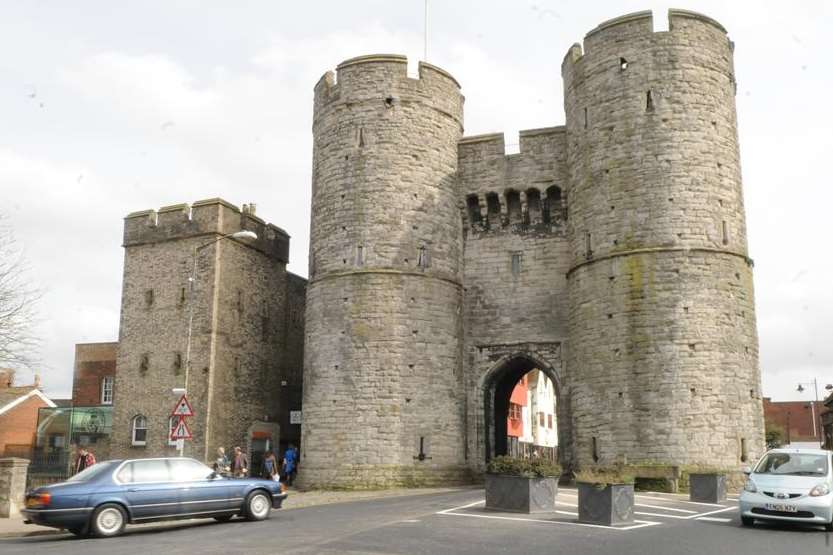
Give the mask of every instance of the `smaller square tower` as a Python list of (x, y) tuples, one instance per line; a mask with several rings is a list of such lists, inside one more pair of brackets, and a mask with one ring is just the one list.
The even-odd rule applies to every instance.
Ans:
[[(174, 388), (186, 388), (195, 415), (187, 420), (194, 439), (185, 443), (184, 454), (205, 461), (211, 460), (216, 448), (240, 445), (256, 459), (258, 452), (300, 438), (300, 426), (289, 424), (289, 410), (300, 410), (303, 337), (303, 313), (306, 281), (287, 272), (289, 236), (281, 229), (256, 217), (253, 204), (239, 209), (218, 198), (128, 214), (125, 219), (124, 238), (125, 257), (113, 424), (112, 457), (141, 457), (174, 455), (177, 447), (169, 439), (169, 415), (177, 399)], [(229, 236), (244, 229), (256, 233), (257, 239), (239, 240)]]

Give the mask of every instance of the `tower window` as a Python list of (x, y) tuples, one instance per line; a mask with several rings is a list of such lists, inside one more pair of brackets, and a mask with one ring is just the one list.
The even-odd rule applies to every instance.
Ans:
[(619, 59), (619, 63), (620, 71), (625, 71), (628, 67), (628, 62), (624, 57), (620, 57)]
[(153, 289), (147, 289), (144, 294), (144, 298), (146, 307), (148, 307), (148, 308), (152, 306), (154, 301), (154, 293)]
[(470, 225), (472, 225), (481, 223), (482, 219), (480, 208), (479, 200), (477, 195), (471, 195), (466, 198), (468, 216)]
[(654, 110), (654, 101), (651, 89), (646, 92), (646, 112), (653, 112)]
[(364, 263), (363, 247), (364, 246), (361, 245), (357, 246), (356, 260), (356, 264), (361, 267)]
[(593, 436), (595, 437), (592, 437), (592, 458), (594, 462), (598, 462), (600, 460), (597, 437)]
[(182, 354), (178, 352), (174, 354), (172, 367), (175, 374), (179, 374), (182, 368)]
[(588, 258), (592, 257), (593, 252), (592, 249), (592, 240), (591, 233), (587, 232), (585, 235), (585, 256)]
[(588, 127), (588, 108), (585, 107), (584, 110), (584, 129), (587, 129)]
[(729, 242), (728, 226), (726, 220), (722, 220), (722, 243), (726, 246)]
[(512, 253), (511, 258), (511, 269), (513, 276), (517, 277), (520, 273), (521, 270), (522, 254), (523, 253), (518, 252)]
[(140, 358), (139, 370), (143, 375), (149, 368), (149, 355), (147, 354), (142, 354)]
[(425, 245), (419, 247), (418, 252), (418, 262), (417, 264), (419, 268), (423, 269), (427, 268), (429, 264), (428, 259), (428, 254)]

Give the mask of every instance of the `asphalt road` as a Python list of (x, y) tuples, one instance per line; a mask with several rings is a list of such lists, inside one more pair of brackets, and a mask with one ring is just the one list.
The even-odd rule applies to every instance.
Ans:
[(742, 528), (733, 501), (720, 506), (688, 503), (684, 497), (661, 494), (637, 494), (636, 523), (624, 530), (576, 524), (575, 490), (560, 489), (557, 515), (535, 516), (489, 512), (482, 509), (483, 491), (477, 489), (447, 493), (380, 499), (293, 509), (289, 499), (286, 508), (274, 512), (269, 520), (256, 523), (241, 521), (168, 524), (126, 531), (122, 537), (110, 539), (78, 539), (67, 534), (0, 540), (0, 554), (125, 554), (144, 553), (155, 555), (187, 553), (213, 554), (260, 553), (371, 553), (424, 554), (457, 553), (483, 555), (490, 553), (606, 553), (646, 555), (731, 553), (735, 554), (804, 553), (833, 553), (833, 536), (820, 529), (756, 524), (754, 528)]

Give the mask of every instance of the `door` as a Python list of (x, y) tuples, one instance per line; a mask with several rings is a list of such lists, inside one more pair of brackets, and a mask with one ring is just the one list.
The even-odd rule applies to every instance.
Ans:
[(214, 477), (211, 469), (198, 461), (191, 459), (170, 459), (170, 463), (173, 479), (179, 487), (180, 515), (189, 515), (196, 516), (239, 509), (242, 504), (243, 500), (233, 498), (231, 485), (229, 480), (220, 476)]
[(174, 515), (180, 512), (179, 485), (172, 481), (168, 460), (164, 459), (145, 459), (128, 462), (121, 468), (116, 477), (118, 481), (125, 489), (125, 495), (129, 504), (133, 520), (138, 521)]

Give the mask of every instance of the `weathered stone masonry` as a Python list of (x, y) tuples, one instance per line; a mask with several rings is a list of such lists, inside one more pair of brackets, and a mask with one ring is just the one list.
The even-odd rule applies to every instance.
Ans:
[(383, 55), (350, 59), (320, 80), (315, 89), (312, 225), (306, 324), (302, 481), (309, 486), (361, 487), (407, 483), (452, 482), (482, 470), (486, 459), (498, 451), (490, 411), (507, 377), (537, 366), (555, 380), (559, 398), (560, 457), (573, 467), (620, 462), (699, 463), (738, 466), (764, 450), (751, 263), (747, 253), (734, 98), (733, 46), (720, 24), (700, 14), (671, 9), (668, 32), (653, 32), (650, 11), (604, 22), (568, 51), (563, 64), (566, 126), (522, 131), (520, 154), (506, 155), (501, 134), (462, 138), (462, 101), (456, 81), (443, 71), (423, 62), (417, 79), (407, 78), (404, 57)]
[[(112, 457), (162, 455), (176, 452), (168, 440), (168, 416), (176, 400), (170, 389), (184, 386), (189, 305), (188, 279), (192, 271), (194, 248), (240, 230), (253, 230), (259, 237), (254, 243), (225, 239), (200, 250), (194, 293), (194, 311), (191, 366), (186, 389), (197, 416), (187, 419), (195, 440), (186, 444), (185, 454), (209, 461), (216, 447), (240, 445), (248, 449), (254, 431), (271, 434), (272, 441), (299, 441), (299, 426), (289, 424), (289, 410), (300, 410), (304, 296), (305, 280), (286, 272), (290, 237), (282, 230), (261, 220), (248, 209), (242, 211), (220, 198), (129, 214), (125, 220), (124, 242), (125, 256), (117, 377), (114, 394)], [(131, 425), (136, 414), (147, 418), (147, 441), (145, 446), (132, 446)]]

